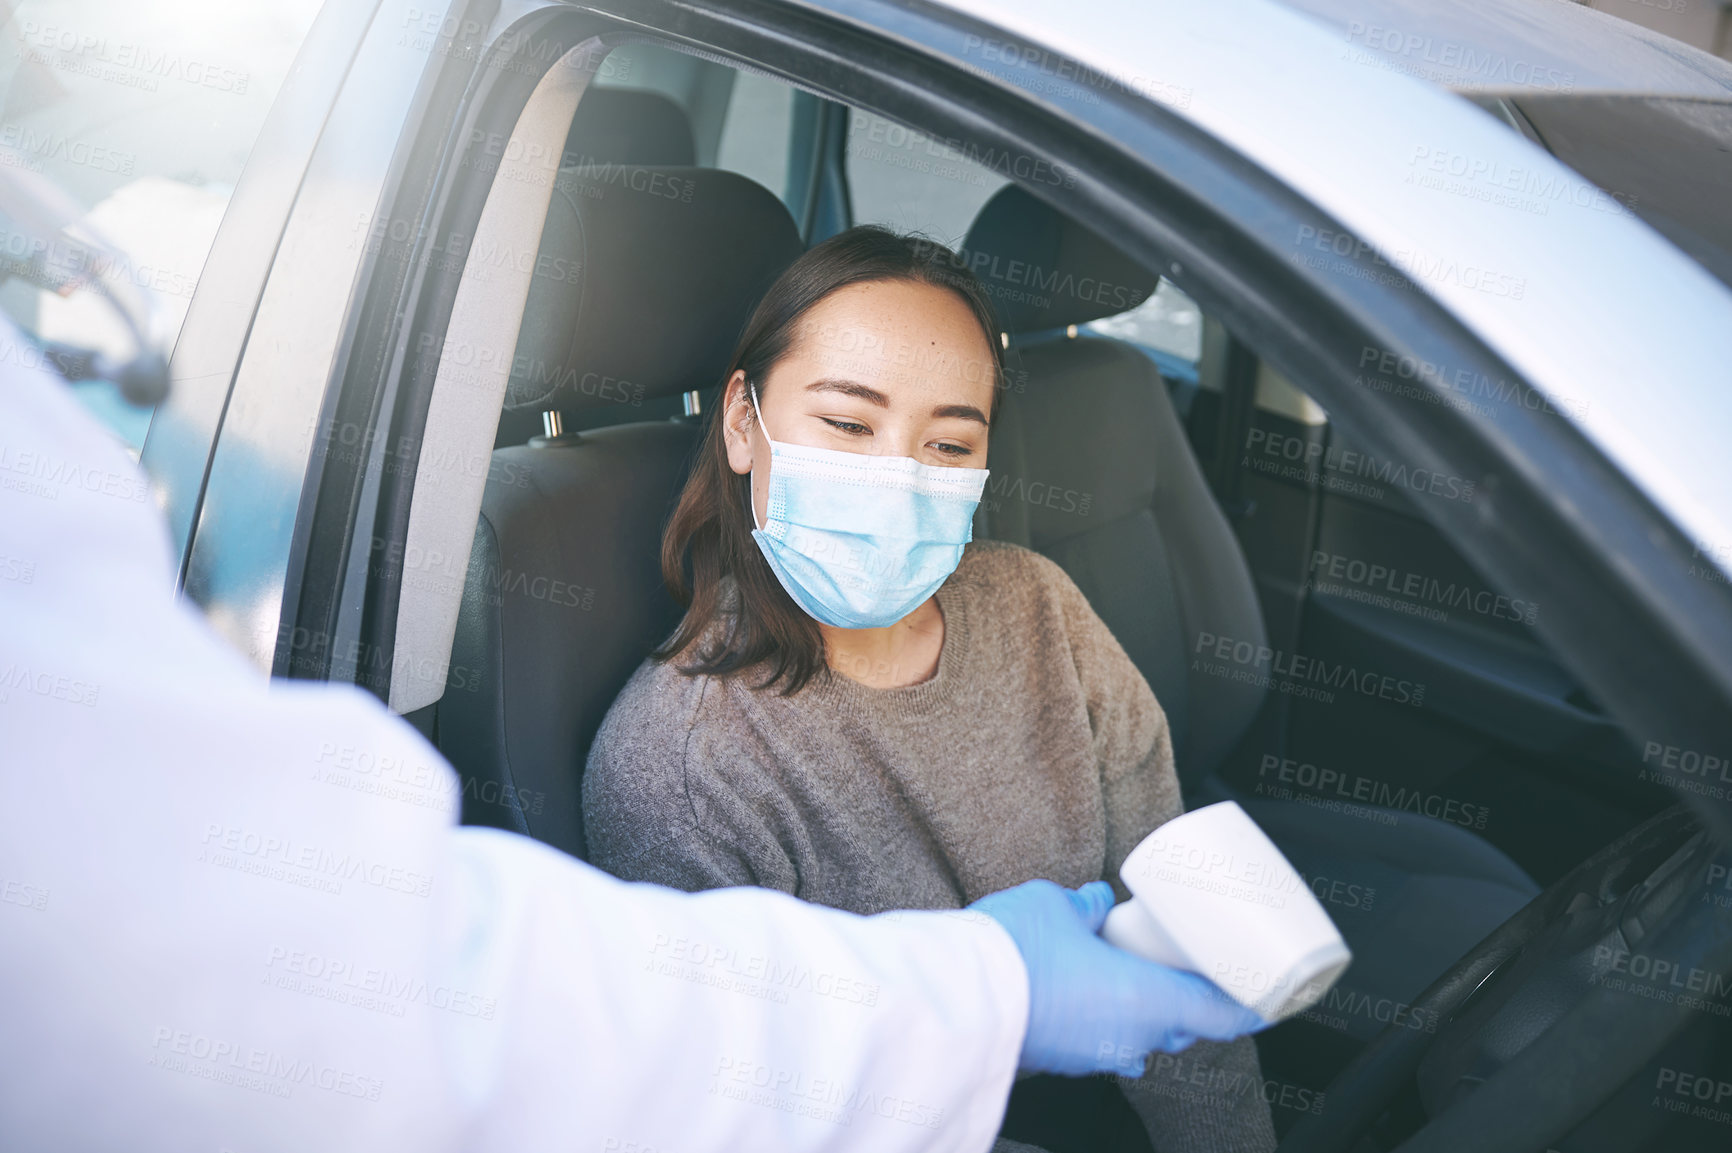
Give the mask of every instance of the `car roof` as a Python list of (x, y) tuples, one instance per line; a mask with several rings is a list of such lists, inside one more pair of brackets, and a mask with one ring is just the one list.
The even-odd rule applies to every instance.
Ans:
[(1732, 101), (1732, 63), (1632, 22), (1566, 0), (1280, 0), (1285, 5), (1331, 28), (1342, 44), (1372, 55), (1392, 67), (1461, 93), (1510, 94), (1535, 91), (1536, 86), (1555, 83), (1565, 92), (1660, 96)]
[[(1722, 448), (1732, 432), (1732, 359), (1725, 355), (1726, 334), (1732, 331), (1732, 291), (1635, 215), (1592, 195), (1565, 195), (1541, 214), (1513, 210), (1496, 198), (1448, 194), (1414, 179), (1417, 149), (1441, 149), (1499, 171), (1522, 170), (1561, 187), (1596, 192), (1582, 177), (1493, 116), (1443, 86), (1347, 53), (1343, 30), (1275, 0), (1098, 0), (1058, 6), (1047, 0), (938, 0), (944, 6), (1019, 43), (1062, 53), (1190, 122), (1257, 164), (1371, 245), (1566, 413), (1603, 454), (1723, 568), (1732, 567), (1732, 455)], [(1569, 20), (1562, 0), (1526, 6), (1532, 20)], [(1297, 238), (1263, 238), (1301, 259)], [(849, 12), (849, 0), (806, 0), (820, 7)], [(1486, 285), (1514, 282), (1520, 293), (1486, 291)], [(1680, 44), (1668, 50), (1692, 60), (1700, 54)]]

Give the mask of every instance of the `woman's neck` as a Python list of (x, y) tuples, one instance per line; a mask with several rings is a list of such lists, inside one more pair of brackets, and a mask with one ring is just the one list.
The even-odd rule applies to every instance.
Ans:
[(824, 639), (826, 662), (831, 669), (871, 688), (889, 689), (910, 686), (931, 679), (936, 673), (944, 642), (944, 619), (935, 597), (931, 597), (904, 618), (887, 627), (871, 629), (842, 629), (820, 624), (819, 628)]

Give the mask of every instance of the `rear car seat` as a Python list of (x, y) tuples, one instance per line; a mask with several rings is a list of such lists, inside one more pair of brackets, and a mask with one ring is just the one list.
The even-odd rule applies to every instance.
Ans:
[[(1263, 688), (1206, 675), (1190, 663), (1190, 641), (1204, 631), (1265, 644), (1265, 629), (1246, 559), (1201, 473), (1155, 364), (1127, 342), (1091, 336), (1068, 337), (1064, 328), (1123, 311), (1150, 295), (1159, 281), (1100, 237), (1012, 184), (981, 208), (963, 246), (986, 286), (1017, 354), (991, 436), (981, 535), (1020, 543), (1051, 557), (1067, 571), (1140, 669), (1168, 714), (1182, 786), (1190, 807), (1234, 796), (1215, 772), (1246, 735), (1263, 702)], [(1330, 907), (1356, 958), (1344, 982), (1356, 990), (1408, 1001), (1454, 960), (1539, 892), (1533, 881), (1500, 850), (1460, 827), (1402, 811), (1390, 827), (1292, 802), (1235, 797), (1306, 876), (1347, 877), (1376, 888), (1377, 915), (1350, 916)], [(1373, 1015), (1349, 1015), (1349, 1033), (1367, 1039), (1382, 1027)]]
[[(514, 829), (582, 857), (581, 774), (590, 742), (614, 697), (649, 651), (670, 633), (679, 614), (659, 575), (659, 537), (696, 447), (698, 425), (681, 419), (616, 424), (494, 451), (453, 646), (453, 666), (468, 670), (467, 690), (449, 689), (438, 707), (437, 742), (464, 780), (463, 821)], [(542, 270), (532, 286), (505, 408), (527, 414), (637, 405), (718, 384), (750, 309), (804, 246), (786, 209), (772, 193), (743, 176), (714, 169), (604, 164), (564, 171), (541, 241)]]

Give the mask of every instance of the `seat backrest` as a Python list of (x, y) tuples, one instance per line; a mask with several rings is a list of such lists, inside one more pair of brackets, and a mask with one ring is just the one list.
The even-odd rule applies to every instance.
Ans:
[[(502, 414), (496, 445), (521, 445), (540, 429), (543, 407), (535, 403), (538, 390), (554, 400), (547, 386), (563, 368), (570, 349), (571, 321), (587, 282), (575, 264), (572, 245), (578, 229), (578, 197), (591, 197), (621, 183), (628, 167), (647, 166), (689, 167), (695, 164), (693, 134), (687, 115), (673, 100), (655, 91), (590, 86), (577, 105), (550, 201), (538, 258), (537, 288), (528, 299), (512, 361), (509, 387), (515, 400)], [(620, 386), (595, 376), (589, 380), (592, 391), (614, 394)]]
[[(625, 423), (494, 451), (453, 648), (454, 681), (439, 705), (435, 739), (464, 779), (464, 821), (514, 829), (582, 856), (581, 775), (590, 742), (613, 699), (636, 667), (677, 623), (678, 611), (659, 577), (660, 534), (686, 473), (699, 431), (695, 422), (665, 420)], [(565, 171), (541, 241), (540, 274), (532, 288), (516, 359), (539, 366), (508, 386), (506, 408), (573, 412), (609, 405), (629, 406), (718, 384), (752, 307), (803, 247), (791, 218), (777, 197), (743, 176), (711, 169), (611, 165), (593, 172)]]
[(983, 206), (964, 243), (964, 251), (993, 298), (1002, 328), (1013, 337), (1011, 370), (991, 435), (983, 519), (985, 534), (1034, 548), (1064, 567), (1146, 678), (1169, 716), (1181, 780), (1190, 788), (1217, 767), (1243, 736), (1265, 696), (1261, 687), (1212, 675), (1193, 656), (1203, 633), (1264, 644), (1264, 628), (1247, 562), (1198, 465), (1153, 360), (1126, 342), (1094, 336), (1068, 336), (1064, 328), (1133, 308), (1153, 292), (1159, 280), (1093, 232), (1012, 184)]
[(593, 83), (578, 103), (560, 164), (573, 169), (595, 164), (692, 166), (696, 163), (694, 136), (688, 117), (676, 102), (661, 93), (647, 90), (605, 87)]

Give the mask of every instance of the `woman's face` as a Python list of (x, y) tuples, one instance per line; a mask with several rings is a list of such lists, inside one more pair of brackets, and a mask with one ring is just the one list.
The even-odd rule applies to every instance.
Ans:
[[(932, 466), (986, 468), (988, 417), (993, 401), (993, 352), (971, 309), (951, 291), (918, 282), (877, 281), (848, 286), (827, 296), (801, 319), (788, 354), (757, 384), (764, 426), (773, 440), (849, 452), (910, 457)], [(771, 453), (754, 416), (743, 373), (735, 373), (724, 394), (728, 462), (737, 474), (754, 473), (753, 494), (759, 524), (765, 519)]]

